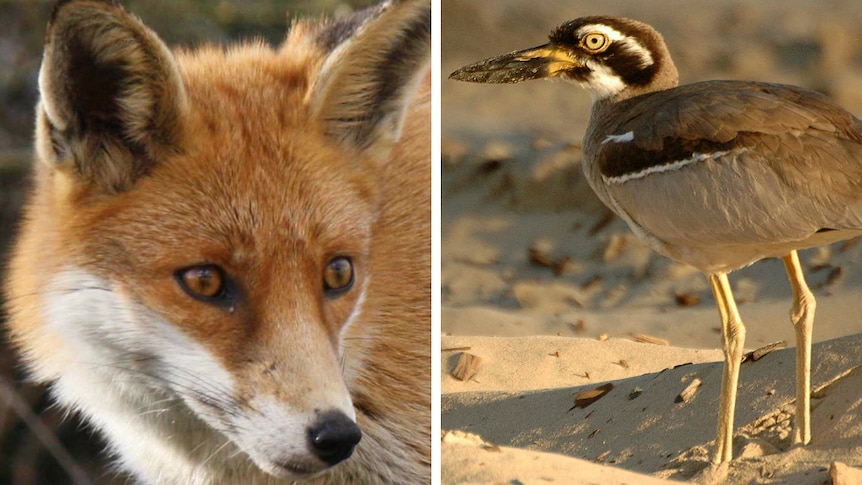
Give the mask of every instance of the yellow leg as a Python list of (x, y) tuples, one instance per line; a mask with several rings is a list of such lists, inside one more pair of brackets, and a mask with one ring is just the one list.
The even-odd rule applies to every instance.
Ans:
[(783, 259), (793, 293), (794, 300), (790, 315), (794, 326), (796, 341), (796, 415), (791, 443), (795, 445), (808, 443), (811, 437), (810, 428), (810, 375), (813, 322), (816, 305), (814, 297), (806, 284), (796, 251), (794, 250)]
[(713, 463), (720, 463), (732, 460), (732, 444), (736, 393), (746, 331), (737, 309), (726, 273), (708, 275), (709, 279), (716, 301), (722, 322), (724, 345), (725, 364), (723, 372), (718, 421), (718, 428), (715, 454), (713, 458)]

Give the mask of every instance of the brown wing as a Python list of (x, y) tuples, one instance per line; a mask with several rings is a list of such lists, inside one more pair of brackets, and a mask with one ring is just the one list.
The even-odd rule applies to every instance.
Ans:
[[(621, 102), (595, 132), (597, 145), (587, 149), (605, 182), (607, 192), (642, 229), (667, 243), (683, 245), (714, 243), (727, 245), (777, 243), (803, 240), (825, 229), (862, 229), (862, 123), (827, 97), (801, 88), (773, 84), (727, 81), (715, 81), (689, 85)], [(619, 136), (632, 131), (631, 141), (606, 139), (609, 134)]]
[(770, 160), (781, 161), (787, 149), (804, 156), (806, 143), (821, 140), (848, 143), (855, 146), (862, 144), (862, 134), (859, 120), (828, 98), (812, 91), (791, 86), (733, 81), (714, 81), (691, 84), (671, 90), (631, 99), (617, 105), (616, 116), (605, 123), (610, 135), (634, 131), (633, 143), (607, 143), (602, 146), (597, 161), (603, 175), (616, 176), (687, 158), (693, 152), (710, 153), (742, 146), (763, 146), (763, 152)]

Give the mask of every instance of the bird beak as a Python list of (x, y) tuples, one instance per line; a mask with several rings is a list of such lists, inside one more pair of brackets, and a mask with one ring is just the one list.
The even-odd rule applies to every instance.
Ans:
[(574, 58), (567, 49), (549, 43), (545, 45), (518, 51), (485, 60), (465, 66), (450, 74), (449, 78), (461, 81), (484, 83), (516, 83), (529, 80), (555, 77), (574, 68), (582, 67), (583, 63)]

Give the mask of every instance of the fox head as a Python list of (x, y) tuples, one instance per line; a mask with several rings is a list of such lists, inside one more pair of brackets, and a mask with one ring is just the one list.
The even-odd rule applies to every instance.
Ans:
[[(374, 274), (370, 262), (380, 205), (388, 203), (373, 175), (398, 168), (392, 149), (400, 142), (410, 102), (427, 70), (430, 40), (430, 2), (392, 0), (334, 22), (296, 23), (279, 50), (255, 42), (235, 47), (172, 52), (152, 31), (114, 2), (95, 0), (60, 1), (50, 20), (41, 72), (36, 134), (37, 174), (7, 286), (13, 337), (37, 378), (53, 382), (59, 400), (79, 409), (105, 431), (127, 466), (144, 477), (146, 465), (127, 458), (124, 450), (142, 446), (135, 432), (163, 414), (183, 429), (164, 428), (167, 449), (184, 440), (213, 441), (236, 456), (241, 451), (260, 469), (277, 477), (310, 477), (349, 457), (361, 436), (343, 369), (343, 342), (347, 329), (361, 320)], [(186, 453), (190, 468), (216, 454), (212, 447)], [(132, 407), (137, 415), (118, 431), (111, 414)], [(177, 421), (176, 412), (188, 414), (188, 421)], [(108, 392), (99, 382), (111, 382)]]

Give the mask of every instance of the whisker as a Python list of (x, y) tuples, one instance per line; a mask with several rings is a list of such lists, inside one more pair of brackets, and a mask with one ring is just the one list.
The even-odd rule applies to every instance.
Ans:
[(202, 462), (197, 465), (197, 468), (202, 468), (214, 457), (225, 448), (232, 443), (229, 439), (225, 439), (225, 441), (208, 455)]

